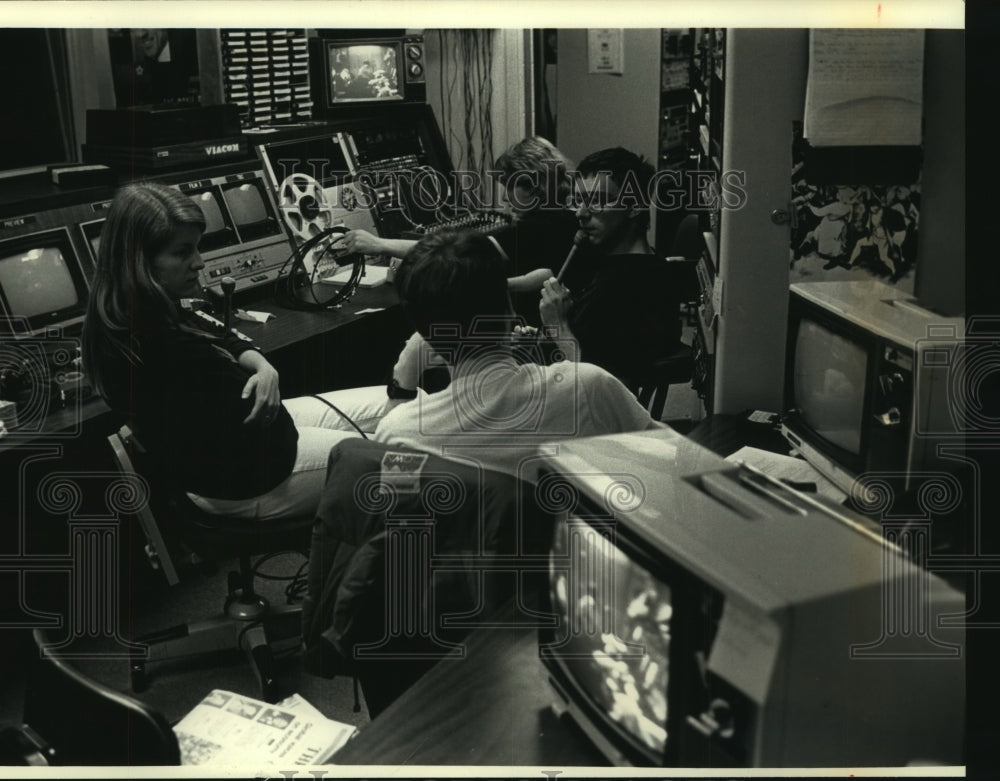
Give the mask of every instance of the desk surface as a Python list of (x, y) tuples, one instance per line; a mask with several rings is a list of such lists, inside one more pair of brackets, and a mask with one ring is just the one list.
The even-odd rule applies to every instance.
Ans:
[(316, 312), (287, 309), (269, 299), (248, 303), (240, 308), (266, 312), (275, 315), (274, 319), (262, 324), (236, 320), (235, 326), (253, 340), (265, 354), (279, 350), (308, 338), (329, 332), (375, 313), (361, 313), (369, 309), (385, 310), (397, 306), (399, 301), (395, 288), (390, 283), (371, 288), (359, 288), (351, 299), (332, 309)]
[(333, 760), (339, 765), (606, 766), (607, 762), (572, 723), (556, 717), (550, 707), (554, 699), (538, 654), (537, 629), (531, 628), (482, 627), (467, 638), (465, 659), (455, 653), (443, 659), (336, 754)]

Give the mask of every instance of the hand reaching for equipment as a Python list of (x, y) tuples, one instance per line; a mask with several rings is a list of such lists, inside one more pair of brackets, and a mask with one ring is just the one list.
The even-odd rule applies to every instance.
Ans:
[(346, 232), (339, 241), (346, 250), (352, 253), (359, 254), (379, 254), (384, 252), (380, 238), (367, 231), (360, 229), (357, 229)]

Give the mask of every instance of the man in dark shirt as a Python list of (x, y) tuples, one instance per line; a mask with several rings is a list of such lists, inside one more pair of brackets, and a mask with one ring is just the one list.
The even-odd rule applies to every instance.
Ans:
[(572, 200), (579, 229), (585, 234), (587, 245), (593, 250), (585, 268), (570, 268), (561, 282), (553, 277), (543, 284), (539, 313), (545, 326), (557, 328), (559, 345), (567, 354), (602, 367), (628, 385), (653, 362), (674, 352), (680, 339), (679, 296), (667, 262), (649, 246), (646, 235), (649, 224), (649, 187), (655, 169), (640, 156), (619, 147), (593, 153), (579, 163)]

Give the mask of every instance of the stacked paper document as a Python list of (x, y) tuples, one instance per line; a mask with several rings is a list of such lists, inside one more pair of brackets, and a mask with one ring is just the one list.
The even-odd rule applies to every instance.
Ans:
[(182, 765), (266, 766), (271, 765), (313, 765), (325, 762), (350, 739), (356, 730), (354, 726), (329, 719), (296, 693), (275, 705), (223, 690), (213, 690), (174, 727), (180, 747)]

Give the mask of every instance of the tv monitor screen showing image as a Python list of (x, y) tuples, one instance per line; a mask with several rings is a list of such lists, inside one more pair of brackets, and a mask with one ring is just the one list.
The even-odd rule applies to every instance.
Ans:
[(867, 365), (867, 353), (863, 347), (845, 336), (830, 330), (816, 321), (805, 319), (800, 323), (795, 342), (793, 381), (794, 405), (801, 415), (804, 423), (822, 438), (854, 455), (860, 455), (863, 417), (865, 402), (865, 384)]
[(196, 202), (204, 214), (206, 226), (199, 245), (199, 251), (204, 252), (211, 251), (234, 243), (235, 239), (232, 230), (227, 224), (216, 195), (211, 189), (187, 194)]
[(245, 241), (255, 240), (280, 233), (280, 227), (276, 219), (274, 219), (267, 204), (266, 197), (257, 182), (245, 182), (224, 187), (223, 196), (240, 237)]
[(361, 101), (390, 101), (403, 99), (400, 84), (401, 49), (399, 44), (338, 44), (330, 43), (328, 49), (328, 61), (330, 84), (330, 103)]
[[(10, 315), (16, 317), (33, 318), (39, 315), (58, 312), (77, 306), (80, 302), (76, 286), (61, 247), (41, 245), (0, 258), (0, 286)], [(4, 251), (0, 247), (0, 256)]]
[(563, 626), (562, 640), (558, 631), (552, 654), (562, 662), (576, 686), (584, 692), (594, 705), (647, 753), (662, 757), (667, 743), (667, 702), (673, 605), (671, 588), (587, 523), (572, 519), (557, 524), (553, 543), (550, 582), (550, 601)]

